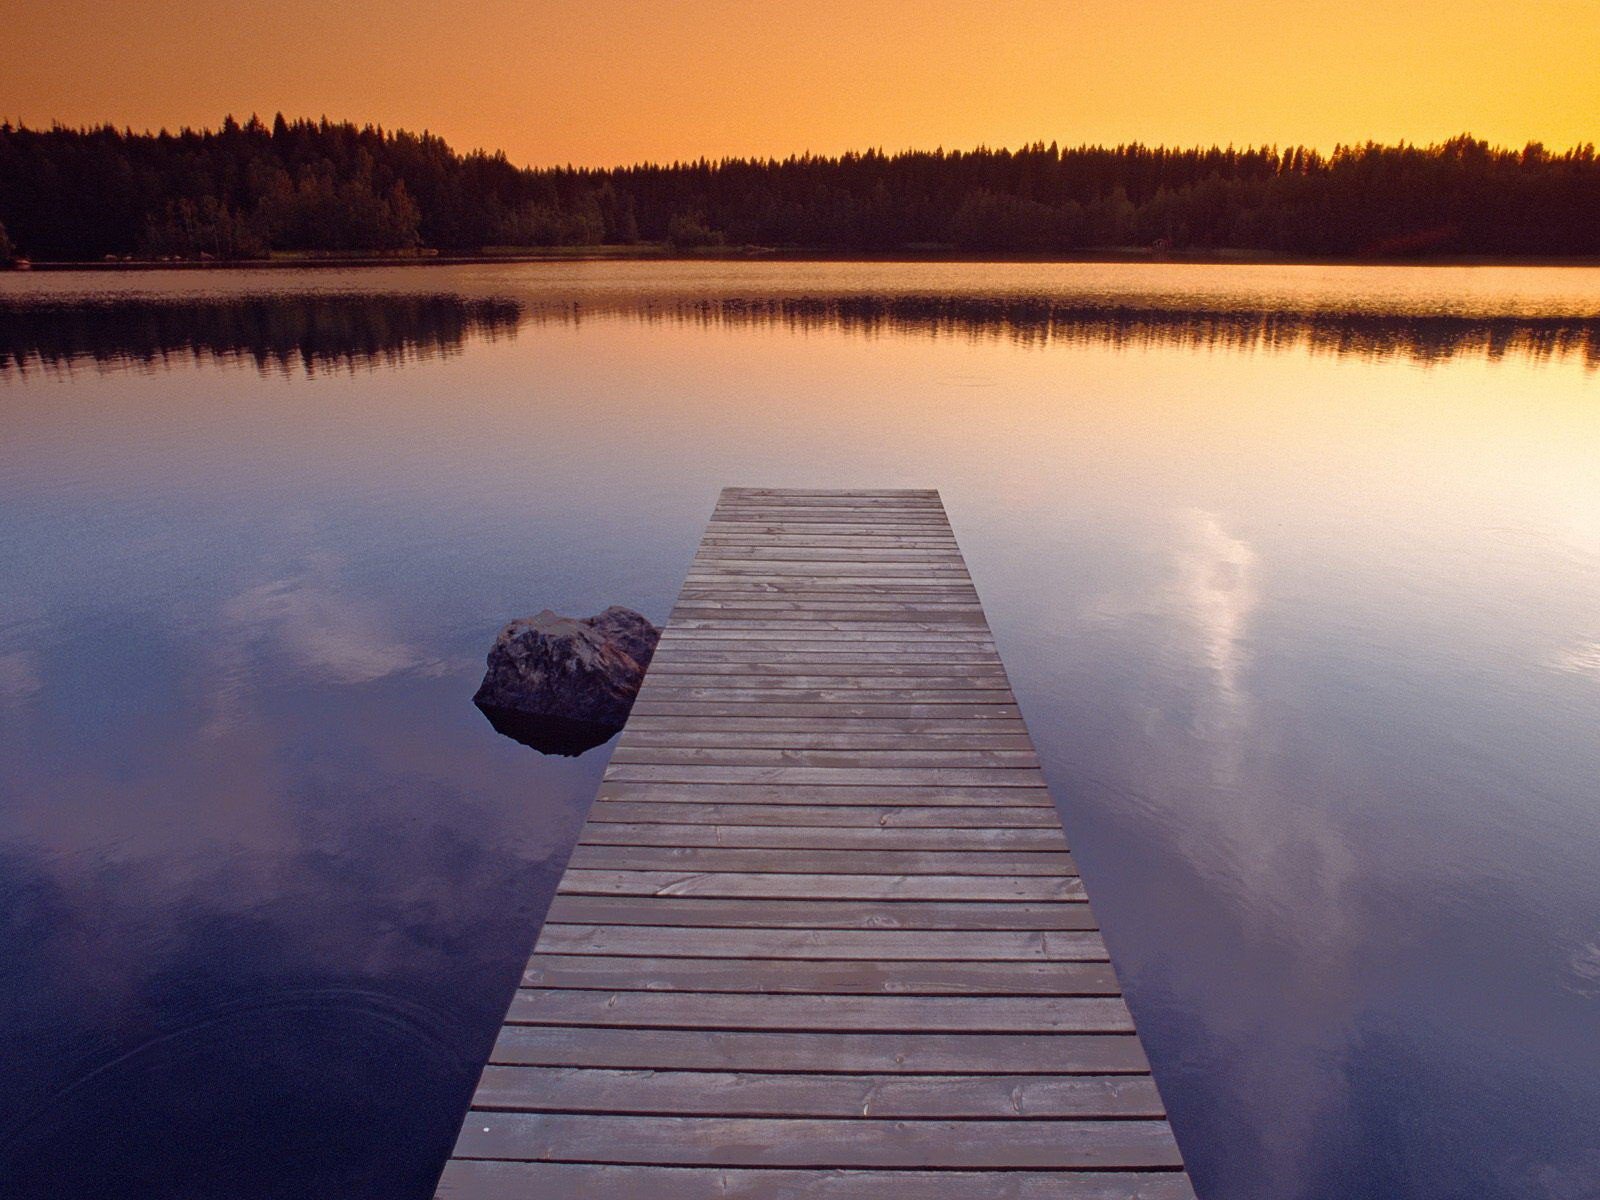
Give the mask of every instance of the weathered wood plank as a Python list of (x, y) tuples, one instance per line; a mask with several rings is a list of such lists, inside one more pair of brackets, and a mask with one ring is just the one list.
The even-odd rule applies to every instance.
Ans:
[(597, 1027), (619, 1026), (636, 1029), (717, 1029), (787, 1031), (1010, 1033), (1132, 1033), (1133, 1022), (1121, 997), (955, 997), (853, 996), (804, 994), (768, 995), (641, 991), (614, 992), (538, 988), (518, 990), (506, 1017), (509, 1025)]
[(722, 489), (721, 494), (727, 497), (756, 497), (782, 499), (805, 496), (854, 497), (906, 497), (926, 499), (939, 497), (940, 493), (934, 488), (780, 488), (754, 485), (731, 485)]
[(1018, 713), (1009, 689), (966, 690), (914, 689), (904, 682), (897, 689), (870, 690), (857, 688), (805, 689), (734, 687), (677, 687), (662, 682), (641, 691), (637, 704), (652, 712), (662, 712), (666, 706), (693, 704), (725, 708), (760, 706), (763, 711), (787, 711), (807, 705), (826, 707), (839, 704), (847, 709), (893, 708), (921, 715), (931, 708), (936, 715), (941, 706), (947, 706), (953, 716), (983, 716), (982, 707), (987, 706), (998, 715), (1010, 717)]
[(774, 505), (740, 501), (718, 503), (713, 511), (710, 524), (714, 526), (731, 522), (766, 521), (790, 525), (818, 522), (845, 522), (886, 526), (910, 524), (919, 524), (941, 529), (948, 528), (948, 523), (935, 505), (878, 505), (831, 503), (793, 504)]
[[(941, 674), (960, 674), (970, 668), (986, 676), (1004, 681), (1007, 677), (996, 665), (988, 648), (968, 643), (929, 642), (900, 644), (899, 648), (884, 643), (872, 650), (873, 658), (858, 660), (857, 654), (867, 647), (856, 642), (834, 643), (824, 640), (800, 641), (785, 639), (780, 643), (726, 639), (708, 639), (677, 643), (668, 648), (673, 668), (646, 682), (646, 686), (675, 674), (704, 674), (695, 664), (720, 662), (730, 665), (729, 675), (769, 673), (792, 674), (803, 673), (844, 674), (848, 672), (811, 665), (832, 662), (852, 666), (873, 665), (926, 668), (947, 664)], [(861, 676), (882, 675), (883, 671), (862, 671)]]
[(1009, 851), (1067, 851), (1065, 836), (1058, 828), (1000, 829), (909, 829), (886, 826), (859, 828), (755, 825), (688, 825), (592, 822), (584, 828), (581, 844), (592, 845), (669, 846), (714, 846), (800, 850), (812, 849), (923, 850), (978, 852)]
[(795, 509), (781, 512), (753, 507), (718, 509), (710, 526), (718, 528), (750, 523), (773, 524), (790, 530), (823, 525), (871, 525), (885, 530), (912, 531), (921, 529), (943, 531), (949, 527), (933, 513), (908, 510), (873, 514), (866, 511), (842, 508), (816, 507), (807, 510)]
[(987, 728), (975, 729), (969, 726), (959, 733), (925, 734), (891, 732), (855, 733), (821, 730), (814, 732), (726, 732), (690, 729), (632, 729), (626, 745), (631, 750), (648, 747), (767, 749), (790, 751), (839, 750), (932, 750), (1032, 751), (1031, 739), (1024, 733), (996, 733)]
[(695, 870), (637, 870), (568, 868), (558, 885), (558, 893), (602, 895), (668, 895), (705, 897), (946, 900), (1069, 900), (1081, 898), (1085, 892), (1077, 876), (1026, 875), (832, 874), (759, 873)]
[(913, 1074), (1145, 1074), (1149, 1066), (1136, 1037), (1130, 1034), (1069, 1034), (762, 1032), (683, 1030), (585, 1029), (510, 1025), (503, 1027), (489, 1059), (490, 1063), (640, 1069), (718, 1069), (740, 1071), (823, 1071)]
[(618, 764), (666, 766), (679, 765), (830, 767), (880, 770), (887, 768), (922, 768), (1039, 767), (1038, 759), (1032, 751), (988, 749), (912, 749), (890, 748), (783, 749), (768, 747), (672, 747), (646, 744), (617, 747), (610, 761)]
[(733, 662), (691, 654), (677, 654), (655, 678), (681, 681), (682, 677), (785, 678), (826, 676), (833, 679), (870, 680), (886, 677), (911, 678), (934, 678), (949, 677), (956, 673), (968, 680), (1005, 680), (1006, 676), (999, 666), (983, 659), (955, 664), (916, 661), (840, 662), (797, 661), (786, 657), (756, 657)]
[(968, 575), (916, 567), (900, 569), (862, 564), (855, 564), (859, 569), (844, 572), (829, 569), (824, 563), (781, 570), (781, 566), (752, 564), (743, 568), (721, 565), (713, 567), (693, 565), (685, 579), (694, 583), (735, 579), (769, 583), (824, 582), (831, 584), (850, 583), (873, 584), (901, 583), (910, 580), (930, 580), (961, 584), (970, 583)]
[(1053, 809), (1039, 806), (1004, 807), (999, 805), (965, 806), (789, 805), (656, 801), (600, 800), (590, 808), (589, 824), (614, 823), (718, 824), (832, 827), (935, 828), (982, 828), (986, 829), (1027, 828), (1060, 829)]
[(741, 579), (736, 581), (689, 583), (680, 591), (679, 598), (685, 600), (701, 598), (731, 601), (785, 600), (800, 601), (814, 599), (824, 602), (840, 600), (867, 602), (909, 602), (939, 605), (978, 603), (980, 598), (971, 582), (918, 580), (891, 584), (844, 583), (839, 581), (759, 583)]
[(895, 651), (944, 650), (995, 652), (995, 645), (991, 636), (978, 628), (950, 631), (919, 631), (900, 633), (885, 630), (839, 629), (804, 630), (789, 626), (766, 630), (745, 628), (733, 629), (712, 624), (702, 628), (670, 628), (662, 634), (658, 650), (714, 648), (726, 642), (736, 649), (768, 651), (786, 649), (822, 649)]
[(1175, 1167), (1182, 1164), (1170, 1131), (1164, 1121), (1123, 1120), (1119, 1121), (895, 1121), (697, 1117), (584, 1116), (506, 1112), (485, 1115), (465, 1125), (456, 1148), (457, 1156), (552, 1161), (830, 1167), (848, 1166), (938, 1168), (1011, 1167), (1108, 1168)]
[(570, 869), (644, 872), (667, 871), (726, 872), (876, 876), (940, 875), (945, 876), (1061, 876), (1077, 874), (1070, 853), (1013, 851), (982, 854), (963, 852), (869, 850), (808, 850), (803, 852), (715, 847), (676, 847), (587, 845), (580, 843), (569, 858)]
[[(838, 602), (803, 614), (790, 609), (753, 607), (733, 609), (715, 609), (688, 607), (675, 608), (672, 615), (686, 622), (716, 622), (716, 628), (768, 627), (775, 622), (789, 628), (812, 627), (822, 623), (830, 628), (842, 626), (869, 628), (876, 623), (890, 629), (911, 626), (921, 629), (982, 629), (982, 616), (953, 605), (871, 609)], [(704, 624), (689, 627), (704, 628)]]
[(852, 960), (762, 959), (747, 962), (728, 958), (701, 958), (533, 954), (524, 968), (523, 986), (577, 989), (708, 992), (891, 995), (1116, 995), (1119, 989), (1109, 962)]
[(858, 929), (721, 929), (697, 927), (546, 924), (535, 948), (539, 953), (698, 957), (840, 959), (955, 961), (1108, 961), (1108, 954), (1099, 933), (1088, 931), (1038, 931)]
[(658, 674), (650, 686), (650, 695), (722, 698), (717, 693), (784, 690), (823, 691), (838, 689), (860, 694), (865, 702), (877, 701), (877, 692), (890, 692), (896, 696), (920, 698), (927, 692), (968, 692), (976, 695), (939, 696), (971, 704), (987, 700), (1006, 704), (1015, 703), (1004, 675), (992, 673), (984, 674), (900, 675), (862, 674), (857, 676), (776, 672), (769, 670), (719, 674), (681, 671)]
[(953, 552), (958, 549), (955, 538), (946, 536), (887, 535), (867, 536), (840, 533), (829, 536), (775, 532), (755, 533), (724, 532), (706, 535), (700, 546), (718, 551), (731, 548), (756, 550), (760, 549), (853, 550), (867, 552), (877, 548), (888, 550), (927, 550)]
[(962, 599), (920, 598), (901, 601), (875, 598), (844, 598), (826, 602), (818, 601), (813, 609), (795, 599), (736, 598), (680, 599), (671, 612), (693, 619), (707, 619), (723, 614), (738, 619), (759, 615), (763, 617), (817, 619), (862, 619), (881, 619), (890, 616), (918, 620), (946, 617), (962, 620), (975, 613), (981, 616), (981, 607)]
[(843, 506), (860, 509), (889, 510), (913, 508), (944, 513), (936, 492), (930, 490), (882, 495), (870, 492), (815, 490), (766, 489), (762, 491), (724, 491), (719, 498), (719, 506), (750, 504), (778, 508), (824, 507)]
[(1097, 927), (1089, 906), (1082, 902), (1030, 903), (700, 899), (681, 897), (626, 897), (557, 895), (547, 914), (546, 922), (573, 925), (675, 925), (680, 927), (977, 930), (991, 931), (1033, 929), (1087, 930)]
[(803, 605), (810, 603), (879, 612), (889, 611), (891, 606), (907, 606), (929, 610), (964, 612), (977, 603), (976, 594), (968, 595), (948, 590), (910, 594), (875, 590), (850, 592), (806, 590), (791, 590), (753, 594), (745, 588), (737, 592), (707, 589), (703, 593), (680, 596), (679, 607), (689, 610), (722, 611), (726, 609), (759, 609), (767, 611), (800, 613)]
[(805, 546), (783, 545), (768, 541), (758, 541), (746, 546), (718, 541), (704, 544), (692, 561), (701, 565), (718, 565), (728, 562), (746, 563), (750, 561), (827, 563), (831, 565), (866, 562), (886, 564), (895, 562), (957, 564), (965, 571), (963, 558), (951, 545), (947, 547), (907, 547), (902, 544), (883, 545), (861, 550), (836, 546)]
[(485, 1110), (627, 1113), (638, 1115), (697, 1115), (880, 1118), (984, 1118), (1000, 1120), (1083, 1117), (1158, 1118), (1166, 1114), (1160, 1097), (1148, 1076), (912, 1076), (813, 1074), (742, 1074), (727, 1072), (647, 1072), (494, 1065), (486, 1067), (473, 1106)]
[(980, 724), (966, 718), (898, 718), (891, 714), (864, 718), (840, 717), (830, 720), (807, 717), (776, 717), (745, 714), (737, 718), (694, 718), (641, 714), (636, 711), (629, 719), (629, 744), (639, 734), (663, 731), (690, 736), (714, 732), (847, 735), (856, 734), (883, 736), (949, 735), (985, 739), (1006, 735), (1026, 738), (1026, 727), (1019, 717), (995, 717), (986, 710)]
[(1100, 1172), (1078, 1171), (956, 1171), (744, 1168), (583, 1164), (456, 1159), (449, 1162), (437, 1192), (440, 1200), (634, 1200), (862, 1200), (863, 1196), (879, 1200), (1195, 1200), (1195, 1192), (1182, 1171)]
[(623, 763), (607, 769), (608, 778), (615, 782), (655, 782), (824, 785), (829, 784), (892, 787), (984, 786), (993, 788), (1038, 787), (1044, 783), (1038, 768), (1017, 766), (961, 768), (949, 767), (914, 768), (896, 767), (753, 766), (676, 765), (656, 766)]
[(1055, 812), (1047, 791), (1042, 787), (915, 787), (880, 785), (813, 784), (751, 784), (688, 782), (638, 782), (609, 781), (601, 784), (598, 798), (606, 800), (724, 803), (819, 806), (849, 805), (930, 807), (992, 805), (999, 807), (1036, 807)]
[[(805, 616), (781, 612), (748, 611), (736, 616), (716, 614), (682, 616), (668, 647), (684, 642), (727, 641), (754, 643), (777, 640), (808, 641), (850, 649), (846, 643), (855, 640), (871, 641), (880, 645), (904, 642), (936, 649), (953, 643), (968, 648), (984, 647), (993, 650), (991, 636), (984, 626), (960, 619), (959, 610), (948, 614), (925, 615), (932, 610), (919, 613), (814, 614)], [(744, 649), (763, 649), (758, 645), (743, 645)]]
[(792, 651), (807, 653), (874, 651), (880, 653), (957, 653), (967, 655), (993, 655), (995, 648), (988, 634), (979, 627), (931, 631), (925, 629), (903, 630), (884, 627), (879, 637), (872, 637), (870, 630), (811, 627), (795, 622), (769, 629), (750, 628), (748, 622), (739, 627), (716, 625), (676, 630), (670, 638), (664, 633), (657, 651), (735, 651), (753, 653)]

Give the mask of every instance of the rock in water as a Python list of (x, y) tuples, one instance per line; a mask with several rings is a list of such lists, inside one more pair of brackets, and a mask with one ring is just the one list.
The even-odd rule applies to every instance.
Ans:
[[(473, 700), (500, 731), (541, 749), (537, 722), (546, 720), (563, 731), (558, 745), (569, 747), (593, 738), (589, 746), (608, 739), (624, 725), (659, 638), (659, 631), (640, 613), (614, 606), (595, 617), (584, 619), (563, 617), (547, 609), (533, 617), (513, 621), (502, 630), (488, 656), (486, 674)], [(554, 744), (545, 752), (566, 753), (582, 752)], [(573, 739), (572, 727), (587, 728), (586, 736)]]

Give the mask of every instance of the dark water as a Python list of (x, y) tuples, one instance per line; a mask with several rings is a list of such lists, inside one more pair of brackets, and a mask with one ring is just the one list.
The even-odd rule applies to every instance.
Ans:
[(663, 619), (721, 485), (941, 487), (1076, 846), (1197, 1185), (1206, 1198), (1600, 1197), (1600, 271), (843, 264), (573, 264), (346, 272), (0, 277), (0, 1031), (0, 1194), (9, 1197), (427, 1197), (608, 752), (547, 758), (496, 734), (469, 702), (497, 626), (545, 606), (585, 615), (616, 601)]

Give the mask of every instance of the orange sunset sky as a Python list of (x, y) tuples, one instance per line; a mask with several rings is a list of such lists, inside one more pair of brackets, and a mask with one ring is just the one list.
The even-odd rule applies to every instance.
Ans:
[(1600, 137), (1600, 1), (1538, 0), (1519, 4), (1448, 0), (1127, 0), (1116, 2), (816, 0), (787, 3), (446, 0), (288, 0), (260, 6), (217, 0), (24, 0), (7, 10), (5, 67), (0, 72), (0, 117), (35, 124), (215, 125), (225, 112), (319, 116), (436, 131), (459, 149), (504, 149), (515, 163), (608, 165), (641, 160), (1030, 142), (1301, 143), (1328, 148), (1340, 141), (1438, 140), (1465, 131), (1511, 146), (1538, 139), (1558, 149)]

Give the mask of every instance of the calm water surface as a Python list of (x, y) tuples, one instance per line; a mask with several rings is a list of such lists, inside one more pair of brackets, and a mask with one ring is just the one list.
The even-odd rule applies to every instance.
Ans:
[(1206, 1198), (1600, 1197), (1600, 271), (1560, 270), (860, 264), (592, 264), (310, 272), (0, 276), (0, 859), (0, 1193), (8, 1197), (427, 1197), (610, 749), (549, 759), (496, 735), (468, 701), (498, 625), (546, 606), (581, 614), (623, 602), (663, 620), (721, 485), (940, 487), (1072, 836), (1195, 1181)]

